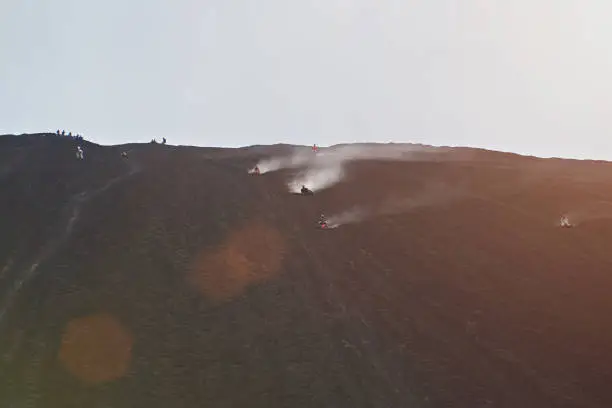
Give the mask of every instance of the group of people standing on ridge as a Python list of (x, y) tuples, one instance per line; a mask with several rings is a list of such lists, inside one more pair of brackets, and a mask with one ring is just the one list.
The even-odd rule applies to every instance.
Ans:
[(60, 132), (59, 128), (56, 132), (57, 135), (60, 136), (65, 136), (73, 138), (73, 139), (78, 141), (82, 141), (84, 140), (82, 135), (76, 134), (73, 137), (72, 132), (68, 132), (68, 134), (66, 134), (65, 130), (61, 130)]

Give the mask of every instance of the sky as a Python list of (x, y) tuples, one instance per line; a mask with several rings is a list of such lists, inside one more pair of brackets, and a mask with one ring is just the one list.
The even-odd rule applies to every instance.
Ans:
[(246, 145), (283, 143), (324, 146), (350, 142), (408, 142), (447, 146), (471, 146), (548, 157), (612, 159), (612, 3), (608, 0), (145, 0), (138, 1), (28, 0), (0, 0), (0, 134), (54, 131), (59, 128), (85, 135), (87, 139), (107, 145), (167, 138), (170, 144), (237, 147)]

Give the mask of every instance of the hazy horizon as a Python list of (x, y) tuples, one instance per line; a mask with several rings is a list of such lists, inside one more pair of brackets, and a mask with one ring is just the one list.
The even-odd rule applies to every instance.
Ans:
[(62, 0), (30, 1), (4, 0), (0, 8), (0, 100), (0, 135), (67, 130), (104, 145), (149, 141), (166, 137), (171, 144), (231, 147), (284, 143), (298, 145), (374, 142), (418, 143), (435, 146), (464, 146), (538, 156), (612, 160), (612, 116), (607, 113), (612, 101), (612, 51), (608, 44), (612, 29), (606, 18), (612, 10), (612, 5), (601, 1), (574, 3), (548, 0), (503, 2), (490, 0), (458, 1), (341, 0), (288, 2), (279, 0), (209, 1), (126, 3), (115, 0), (97, 3)]

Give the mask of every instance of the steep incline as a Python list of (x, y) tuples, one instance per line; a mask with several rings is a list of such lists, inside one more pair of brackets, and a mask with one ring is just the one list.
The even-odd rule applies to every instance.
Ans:
[[(50, 407), (319, 407), (610, 407), (612, 398), (608, 383), (612, 375), (612, 328), (607, 324), (612, 306), (612, 210), (612, 167), (605, 163), (537, 159), (482, 151), (452, 150), (423, 161), (359, 161), (347, 165), (345, 180), (308, 198), (288, 194), (285, 183), (297, 169), (250, 176), (244, 171), (263, 157), (289, 150), (286, 146), (239, 149), (211, 149), (149, 145), (106, 147), (85, 143), (86, 161), (74, 160), (74, 142), (50, 135), (0, 137), (0, 396), (7, 406)], [(338, 214), (356, 205), (383, 210), (387, 213), (327, 231), (317, 230), (315, 222), (320, 213)], [(575, 229), (559, 229), (554, 224), (563, 211), (579, 214), (583, 221)], [(130, 150), (128, 160), (120, 158), (121, 150)]]

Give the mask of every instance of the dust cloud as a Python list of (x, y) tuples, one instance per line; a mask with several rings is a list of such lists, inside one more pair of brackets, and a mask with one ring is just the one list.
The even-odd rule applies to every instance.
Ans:
[(327, 227), (333, 229), (345, 224), (354, 224), (363, 221), (374, 214), (368, 212), (365, 207), (354, 207), (350, 209), (335, 215), (330, 216), (328, 219)]
[(598, 201), (569, 211), (564, 214), (572, 225), (577, 225), (587, 221), (606, 219), (612, 219), (612, 202), (608, 201)]
[(302, 185), (314, 191), (326, 189), (340, 182), (345, 177), (344, 165), (350, 161), (361, 160), (411, 160), (415, 152), (420, 152), (427, 149), (419, 146), (407, 145), (342, 145), (323, 149), (314, 154), (310, 149), (296, 148), (293, 153), (287, 156), (269, 158), (261, 161), (257, 165), (261, 174), (291, 168), (306, 168), (288, 181), (287, 186), (291, 192), (298, 192)]
[(338, 214), (328, 217), (328, 228), (336, 228), (342, 225), (359, 223), (373, 218), (390, 215), (394, 215), (409, 212), (418, 208), (440, 206), (468, 196), (464, 188), (449, 186), (441, 184), (431, 184), (417, 194), (409, 197), (391, 196), (383, 200), (381, 204), (374, 206), (355, 206)]
[(322, 190), (331, 186), (341, 181), (344, 176), (344, 170), (341, 164), (334, 164), (327, 167), (323, 167), (311, 168), (299, 174), (287, 183), (289, 190), (294, 193), (298, 193), (303, 185), (314, 191)]

